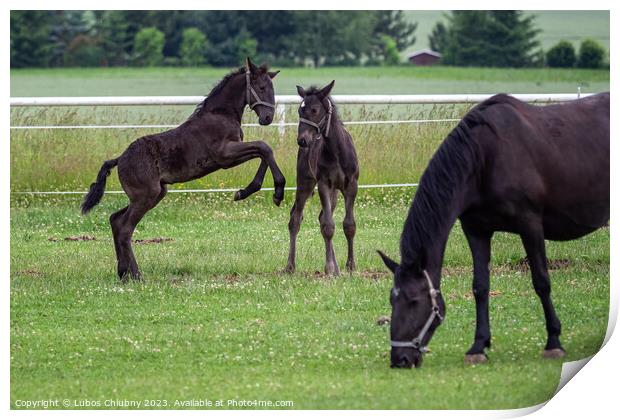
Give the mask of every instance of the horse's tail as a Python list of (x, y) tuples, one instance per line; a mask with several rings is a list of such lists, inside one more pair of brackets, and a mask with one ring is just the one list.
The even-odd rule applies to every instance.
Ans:
[(100, 170), (97, 177), (96, 182), (92, 183), (90, 186), (89, 192), (85, 195), (81, 208), (82, 215), (88, 213), (92, 208), (98, 204), (103, 196), (105, 188), (107, 176), (110, 176), (110, 170), (118, 164), (118, 158), (106, 161), (105, 161)]

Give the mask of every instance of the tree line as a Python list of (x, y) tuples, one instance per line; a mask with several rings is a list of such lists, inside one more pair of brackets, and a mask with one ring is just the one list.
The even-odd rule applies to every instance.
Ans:
[(194, 65), (230, 66), (238, 65), (245, 56), (255, 57), (256, 61), (267, 61), (280, 65), (301, 65), (310, 62), (316, 66), (329, 65), (357, 65), (363, 62), (377, 64), (394, 64), (400, 61), (400, 52), (414, 43), (417, 24), (408, 22), (402, 11), (12, 11), (10, 15), (11, 67), (115, 66)]
[(586, 39), (581, 43), (578, 57), (572, 44), (567, 41), (561, 41), (546, 52), (541, 48), (537, 37), (541, 30), (535, 26), (535, 16), (519, 11), (503, 10), (499, 11), (454, 11), (445, 15), (446, 23), (440, 21), (434, 27), (429, 37), (430, 48), (442, 53), (442, 64), (464, 66), (518, 67), (567, 67), (600, 68), (605, 66), (606, 50), (594, 40)]
[[(415, 43), (417, 24), (408, 21), (402, 11), (10, 11), (11, 67), (158, 66), (237, 66), (248, 56), (280, 66), (295, 66), (311, 64), (315, 66), (395, 65), (401, 63), (401, 53)], [(447, 65), (505, 67), (602, 67), (606, 65), (606, 51), (595, 41), (585, 39), (577, 53), (571, 43), (564, 41), (544, 52), (538, 40), (541, 29), (536, 26), (535, 16), (519, 11), (453, 11), (446, 14), (444, 20), (437, 23), (429, 37), (430, 48), (442, 54), (441, 62)]]

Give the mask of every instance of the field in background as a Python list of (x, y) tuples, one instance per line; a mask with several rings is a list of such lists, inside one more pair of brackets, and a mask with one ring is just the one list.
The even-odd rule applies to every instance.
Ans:
[[(551, 397), (558, 383), (562, 363), (539, 358), (546, 339), (542, 311), (521, 257), (525, 256), (517, 236), (502, 234), (494, 236), (491, 311), (493, 346), (487, 366), (465, 367), (461, 360), (473, 337), (475, 318), (471, 286), (471, 258), (462, 231), (457, 224), (448, 243), (442, 289), (448, 305), (446, 322), (435, 335), (421, 371), (389, 370), (389, 327), (376, 325), (377, 318), (390, 312), (388, 296), (392, 280), (374, 250), (381, 249), (398, 258), (398, 239), (415, 189), (361, 190), (356, 207), (358, 233), (356, 240), (358, 272), (335, 279), (322, 276), (324, 248), (318, 225), (318, 196), (310, 201), (298, 239), (298, 275), (282, 275), (288, 247), (288, 217), (294, 194), (288, 190), (281, 208), (273, 206), (270, 192), (262, 192), (243, 202), (232, 202), (232, 194), (169, 194), (140, 224), (133, 239), (148, 240), (133, 246), (145, 277), (144, 283), (118, 284), (108, 215), (127, 203), (124, 195), (107, 195), (88, 217), (79, 216), (80, 197), (11, 195), (11, 405), (17, 399), (233, 399), (292, 400), (295, 408), (505, 408), (535, 405)], [(295, 84), (324, 83), (337, 78), (336, 93), (407, 93), (572, 92), (579, 83), (588, 91), (609, 90), (609, 71), (500, 70), (398, 67), (364, 69), (286, 69), (275, 81), (278, 94), (293, 94)], [(93, 181), (103, 160), (117, 155), (136, 137), (156, 130), (48, 130), (11, 132), (11, 190), (84, 190)], [(548, 256), (558, 268), (551, 271), (554, 303), (563, 325), (563, 341), (571, 361), (589, 356), (600, 347), (607, 325), (609, 286), (609, 229), (603, 229), (577, 242), (549, 243)], [(11, 96), (162, 95), (195, 95), (206, 92), (222, 75), (222, 69), (12, 70)], [(454, 123), (426, 125), (360, 126), (351, 128), (362, 166), (361, 183), (416, 182), (433, 152)], [(190, 114), (192, 107), (69, 108), (12, 109), (11, 124), (178, 123)], [(341, 106), (342, 119), (378, 120), (395, 117), (422, 118), (461, 117), (467, 106), (380, 107)], [(262, 138), (272, 145), (289, 184), (294, 186), (295, 128), (289, 126), (281, 139), (275, 127), (246, 128), (246, 140)], [(254, 162), (173, 188), (236, 187), (249, 183), (257, 166)], [(336, 255), (343, 266), (345, 242), (340, 226), (343, 215), (342, 201), (336, 211)], [(115, 170), (109, 179), (108, 190), (119, 188)], [(296, 121), (296, 110), (289, 107), (287, 121)], [(255, 123), (255, 116), (246, 112), (245, 121)]]
[[(284, 68), (274, 80), (274, 86), (277, 94), (296, 94), (296, 85), (326, 84), (335, 79), (334, 94), (409, 94), (488, 93), (557, 93), (576, 92), (578, 85), (585, 92), (597, 92), (609, 89), (609, 70), (561, 69), (510, 69), (443, 67), (418, 67), (404, 65), (395, 67), (331, 67), (315, 69), (297, 68)], [(103, 68), (85, 69), (45, 69), (11, 70), (11, 96), (123, 96), (146, 95), (206, 95), (214, 84), (221, 79), (228, 69), (208, 68)]]
[[(609, 11), (565, 10), (551, 10), (524, 11), (536, 16), (536, 26), (542, 30), (538, 37), (542, 47), (545, 51), (561, 40), (571, 41), (577, 47), (584, 38), (591, 38), (601, 43), (609, 54), (610, 42), (610, 26)], [(436, 23), (441, 20), (445, 21), (444, 11), (417, 11), (411, 10), (405, 12), (409, 20), (418, 23), (416, 34), (416, 43), (406, 50), (403, 55), (405, 57), (410, 53), (423, 48), (429, 48), (428, 37)]]

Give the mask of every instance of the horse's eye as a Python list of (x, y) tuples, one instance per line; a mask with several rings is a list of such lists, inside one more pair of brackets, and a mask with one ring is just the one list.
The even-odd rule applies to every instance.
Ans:
[(312, 111), (313, 114), (317, 114), (318, 112), (319, 111), (315, 108), (313, 108)]

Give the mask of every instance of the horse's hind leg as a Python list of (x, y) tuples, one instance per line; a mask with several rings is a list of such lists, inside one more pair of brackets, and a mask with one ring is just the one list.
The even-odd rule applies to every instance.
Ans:
[(530, 266), (533, 284), (536, 293), (539, 297), (543, 307), (548, 337), (543, 356), (546, 358), (559, 358), (564, 356), (565, 352), (561, 345), (559, 337), (561, 333), (561, 324), (556, 314), (551, 298), (551, 287), (547, 267), (544, 236), (543, 229), (541, 221), (528, 221), (521, 229), (521, 237), (527, 256)]
[(356, 233), (356, 223), (354, 215), (354, 205), (357, 193), (357, 180), (352, 180), (344, 191), (345, 211), (345, 216), (343, 222), (343, 229), (347, 240), (348, 252), (346, 267), (349, 272), (353, 272), (355, 269), (354, 252), (354, 237)]
[(167, 190), (164, 184), (155, 187), (143, 190), (136, 194), (132, 194), (131, 200), (130, 204), (125, 212), (119, 222), (118, 241), (120, 249), (127, 263), (127, 265), (122, 272), (119, 265), (119, 277), (123, 280), (128, 273), (133, 279), (140, 279), (141, 275), (132, 249), (131, 242), (133, 233), (137, 225), (145, 214), (151, 209), (157, 205), (166, 194)]
[(118, 275), (122, 278), (127, 271), (128, 267), (128, 262), (125, 257), (119, 242), (118, 234), (119, 232), (119, 221), (125, 213), (129, 206), (126, 206), (111, 215), (109, 219), (112, 231), (115, 250), (117, 261), (117, 269)]
[(326, 258), (325, 273), (328, 275), (340, 275), (340, 271), (336, 259), (332, 240), (334, 235), (335, 227), (332, 210), (331, 197), (333, 194), (333, 190), (323, 183), (319, 183), (319, 193), (322, 209), (319, 218), (321, 228), (321, 232), (324, 239), (326, 250)]

